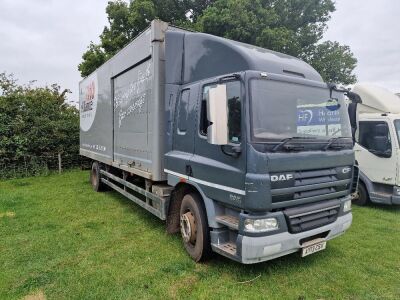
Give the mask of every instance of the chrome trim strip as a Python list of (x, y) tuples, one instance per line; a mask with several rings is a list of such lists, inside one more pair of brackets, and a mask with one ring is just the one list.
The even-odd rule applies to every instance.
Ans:
[(163, 171), (171, 175), (186, 179), (186, 180), (198, 183), (203, 185), (230, 192), (242, 195), (246, 195), (246, 191), (218, 184), (213, 183), (199, 179), (185, 175), (166, 169)]

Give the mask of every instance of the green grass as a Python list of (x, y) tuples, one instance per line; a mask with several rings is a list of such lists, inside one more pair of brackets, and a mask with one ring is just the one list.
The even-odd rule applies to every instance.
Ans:
[(354, 221), (350, 230), (343, 236), (329, 242), (326, 250), (303, 259), (295, 254), (257, 265), (242, 265), (217, 255), (205, 264), (196, 264), (186, 255), (178, 235), (166, 235), (164, 223), (115, 192), (97, 193), (92, 191), (88, 181), (88, 172), (72, 171), (61, 175), (13, 180), (0, 182), (0, 299), (19, 299), (29, 295), (43, 295), (49, 299), (132, 299), (207, 298), (230, 299), (236, 298), (295, 299), (400, 299), (400, 212), (399, 208), (375, 206), (353, 209)]

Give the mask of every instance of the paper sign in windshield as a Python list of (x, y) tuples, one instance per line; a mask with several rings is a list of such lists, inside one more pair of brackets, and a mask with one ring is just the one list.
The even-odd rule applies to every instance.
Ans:
[(297, 120), (297, 133), (309, 135), (326, 136), (333, 136), (341, 134), (341, 116), (339, 110), (329, 110), (325, 107), (298, 107)]

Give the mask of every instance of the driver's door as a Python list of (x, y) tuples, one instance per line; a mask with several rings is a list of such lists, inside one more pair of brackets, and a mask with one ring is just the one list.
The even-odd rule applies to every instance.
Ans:
[[(215, 87), (216, 82), (201, 82), (200, 91), (197, 104), (197, 111), (196, 132), (194, 142), (195, 146), (194, 155), (190, 158), (191, 179), (200, 185), (207, 197), (237, 206), (241, 205), (244, 199), (245, 191), (246, 156), (245, 145), (245, 123), (243, 119), (244, 111), (244, 87), (242, 82), (238, 80), (231, 80), (223, 83), (226, 87), (226, 91), (228, 111), (228, 145), (223, 146), (210, 144), (207, 139), (208, 127), (210, 124), (207, 117), (207, 98), (210, 88)], [(242, 152), (236, 155), (232, 155), (232, 147), (240, 148)]]

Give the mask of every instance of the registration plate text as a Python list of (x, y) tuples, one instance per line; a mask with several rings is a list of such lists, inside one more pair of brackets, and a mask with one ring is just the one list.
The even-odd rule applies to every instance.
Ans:
[(326, 241), (322, 242), (321, 242), (310, 245), (303, 248), (302, 247), (302, 251), (301, 256), (304, 257), (323, 250), (326, 248)]

